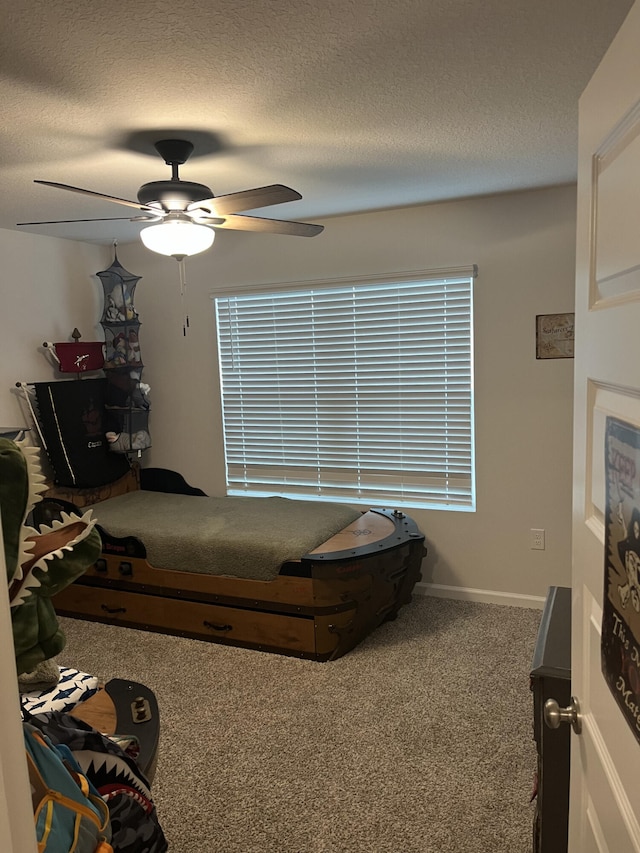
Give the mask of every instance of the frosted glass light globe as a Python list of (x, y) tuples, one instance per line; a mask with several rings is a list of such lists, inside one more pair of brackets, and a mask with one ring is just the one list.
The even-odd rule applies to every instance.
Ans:
[(141, 240), (148, 249), (166, 256), (172, 256), (178, 259), (200, 253), (210, 248), (214, 241), (215, 231), (207, 226), (195, 224), (186, 218), (168, 217), (165, 222), (144, 228), (140, 233)]

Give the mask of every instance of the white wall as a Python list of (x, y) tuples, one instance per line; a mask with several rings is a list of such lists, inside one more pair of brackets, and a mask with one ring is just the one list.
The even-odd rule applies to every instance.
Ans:
[[(130, 272), (142, 276), (136, 292), (145, 380), (152, 384), (151, 449), (144, 464), (173, 468), (210, 494), (223, 494), (224, 478), (211, 295), (218, 288), (261, 282), (296, 281), (478, 264), (475, 305), (477, 512), (410, 511), (426, 535), (429, 551), (423, 579), (448, 595), (476, 589), (493, 592), (493, 599), (527, 603), (527, 596), (544, 596), (549, 584), (570, 585), (571, 434), (573, 360), (535, 360), (535, 315), (573, 310), (575, 234), (575, 187), (557, 188), (327, 219), (325, 233), (312, 239), (220, 231), (210, 252), (187, 260), (187, 303), (192, 324), (187, 338), (183, 337), (177, 264), (134, 243), (118, 247), (119, 260)], [(3, 265), (2, 358), (0, 376), (6, 392), (0, 395), (0, 426), (24, 424), (14, 382), (49, 379), (56, 375), (40, 344), (45, 340), (67, 340), (76, 325), (86, 338), (101, 339), (102, 288), (95, 274), (111, 264), (112, 248), (0, 230)], [(529, 528), (546, 529), (546, 551), (529, 549)]]
[[(224, 490), (224, 467), (216, 393), (214, 323), (210, 296), (217, 289), (263, 282), (296, 281), (477, 264), (475, 311), (477, 498), (477, 513), (414, 510), (410, 512), (428, 538), (429, 555), (425, 563), (424, 580), (446, 594), (478, 589), (493, 593), (488, 599), (527, 604), (528, 596), (544, 597), (549, 584), (570, 585), (572, 359), (535, 360), (535, 314), (573, 311), (575, 236), (575, 186), (535, 191), (327, 219), (325, 232), (313, 240), (220, 231), (210, 252), (187, 260), (190, 332), (183, 338), (177, 264), (173, 260), (154, 256), (136, 243), (119, 248), (120, 261), (132, 272), (143, 276), (136, 291), (136, 306), (142, 322), (140, 337), (146, 379), (152, 386), (151, 431), (154, 445), (145, 463), (177, 469), (192, 483), (215, 495)], [(546, 529), (546, 551), (529, 550), (529, 529)]]
[(0, 386), (5, 389), (0, 395), (0, 427), (26, 426), (15, 382), (46, 381), (57, 376), (47, 351), (41, 346), (44, 341), (69, 341), (72, 330), (77, 327), (85, 340), (103, 340), (99, 319), (102, 312), (102, 286), (93, 273), (109, 265), (113, 252), (108, 248), (0, 229), (1, 289), (0, 325), (3, 357), (0, 361)]

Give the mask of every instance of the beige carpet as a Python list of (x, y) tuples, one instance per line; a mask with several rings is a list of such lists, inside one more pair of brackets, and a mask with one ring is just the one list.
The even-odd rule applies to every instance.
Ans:
[(62, 618), (68, 645), (57, 661), (106, 678), (119, 677), (144, 682), (157, 693), (162, 721), (160, 756), (153, 790), (159, 817), (173, 853), (529, 853), (534, 806), (529, 802), (535, 767), (529, 670), (541, 613), (533, 610), (415, 597), (395, 622), (383, 625), (361, 645), (339, 661), (320, 663)]

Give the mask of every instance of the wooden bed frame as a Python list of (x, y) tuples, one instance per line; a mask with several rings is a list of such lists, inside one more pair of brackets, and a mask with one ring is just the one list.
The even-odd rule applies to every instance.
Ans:
[[(144, 543), (135, 537), (113, 538), (101, 529), (103, 548), (102, 557), (80, 578), (52, 598), (58, 614), (323, 661), (334, 660), (349, 651), (385, 620), (395, 619), (400, 608), (410, 600), (414, 585), (421, 578), (420, 569), (425, 550), (424, 538), (411, 518), (398, 511), (378, 507), (363, 514), (343, 530), (312, 551), (282, 565), (279, 575), (271, 581), (255, 580), (160, 568), (149, 563)], [(134, 471), (120, 482), (95, 490), (52, 489), (44, 497), (85, 507), (141, 486), (139, 473)], [(183, 482), (186, 493), (203, 493), (188, 486), (175, 471), (159, 476), (163, 469), (153, 469), (146, 478), (155, 491), (177, 491), (176, 480)]]

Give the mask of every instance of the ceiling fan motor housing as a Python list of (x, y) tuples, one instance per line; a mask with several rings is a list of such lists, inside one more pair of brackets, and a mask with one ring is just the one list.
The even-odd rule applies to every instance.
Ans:
[(167, 181), (156, 181), (147, 183), (141, 186), (137, 193), (138, 200), (141, 204), (148, 205), (154, 202), (159, 203), (166, 209), (185, 209), (190, 203), (212, 198), (213, 194), (210, 188), (202, 184), (180, 180), (178, 181), (169, 180)]
[(201, 184), (180, 180), (178, 172), (178, 167), (186, 162), (192, 154), (194, 147), (192, 143), (186, 140), (176, 139), (164, 139), (156, 142), (154, 146), (159, 154), (172, 169), (172, 180), (149, 182), (140, 187), (137, 193), (138, 202), (145, 205), (161, 205), (164, 210), (185, 210), (191, 203), (212, 198), (213, 194), (209, 187)]

